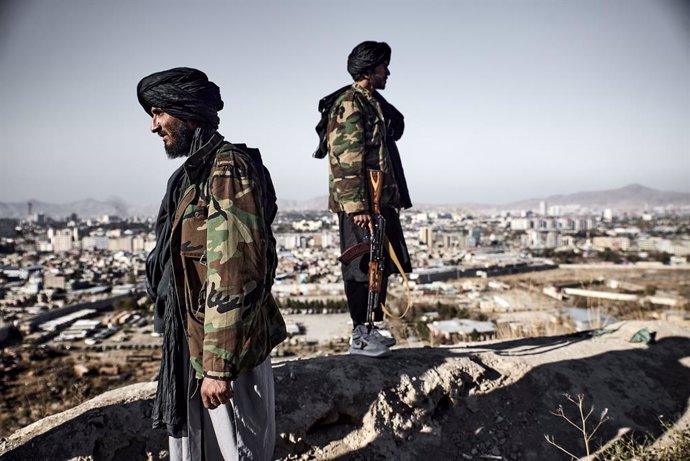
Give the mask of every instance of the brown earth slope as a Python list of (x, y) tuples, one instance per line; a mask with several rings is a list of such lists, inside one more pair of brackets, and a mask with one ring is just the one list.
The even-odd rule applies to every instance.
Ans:
[[(611, 419), (603, 424), (591, 444), (595, 448), (615, 438), (620, 431), (628, 428), (660, 438), (666, 431), (659, 418), (667, 425), (687, 425), (690, 418), (688, 408), (690, 389), (690, 330), (664, 322), (634, 321), (613, 326), (618, 330), (598, 336), (586, 334), (525, 339), (442, 348), (400, 348), (388, 359), (378, 360), (346, 356), (332, 356), (284, 362), (275, 365), (278, 440), (275, 455), (276, 459), (413, 460), (431, 457), (447, 460), (480, 459), (551, 460), (570, 459), (544, 440), (544, 434), (553, 435), (562, 446), (581, 456), (585, 451), (575, 428), (551, 413), (561, 404), (566, 414), (574, 417), (576, 408), (568, 404), (563, 394), (583, 394), (587, 408), (594, 406), (594, 419), (606, 408)], [(0, 459), (72, 459), (80, 456), (95, 459), (146, 459), (146, 451), (156, 459), (165, 447), (164, 434), (148, 429), (148, 416), (154, 384), (144, 383), (112, 391), (67, 412), (42, 420), (13, 434), (1, 449)], [(655, 345), (631, 344), (629, 338), (643, 326), (658, 333)]]

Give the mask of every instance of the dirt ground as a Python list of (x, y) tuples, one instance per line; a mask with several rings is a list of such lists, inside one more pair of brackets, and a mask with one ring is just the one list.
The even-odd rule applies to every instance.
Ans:
[[(684, 428), (689, 435), (690, 328), (665, 321), (623, 321), (602, 331), (438, 347), (395, 347), (391, 355), (383, 360), (343, 354), (275, 360), (277, 443), (274, 460), (388, 460), (415, 461), (421, 459), (458, 460), (563, 461), (571, 458), (545, 441), (545, 435), (578, 457), (587, 454), (581, 435), (563, 417), (579, 422), (578, 408), (566, 397), (582, 395), (584, 412), (593, 410), (587, 428), (589, 434), (604, 411), (607, 418), (589, 442), (591, 452), (614, 441), (625, 431), (647, 435), (661, 444), (676, 429)], [(0, 457), (9, 460), (42, 459), (96, 459), (101, 460), (146, 459), (146, 453), (162, 453), (167, 445), (163, 431), (153, 431), (148, 423), (155, 384), (141, 383), (100, 395), (78, 407), (22, 429), (0, 444)], [(629, 341), (642, 328), (655, 333), (656, 342), (647, 344)], [(552, 414), (562, 408), (563, 416)]]
[[(398, 349), (399, 356), (379, 365), (400, 369), (396, 385), (378, 383), (375, 373), (370, 372), (370, 385), (384, 385), (377, 397), (367, 401), (368, 406), (359, 421), (342, 408), (334, 396), (339, 413), (323, 417), (327, 424), (316, 423), (303, 435), (287, 435), (299, 441), (291, 446), (279, 447), (279, 459), (356, 460), (388, 459), (411, 460), (423, 459), (432, 454), (435, 459), (461, 460), (466, 459), (541, 460), (569, 460), (568, 456), (546, 442), (545, 435), (553, 436), (557, 443), (579, 457), (587, 454), (582, 437), (564, 418), (553, 414), (562, 406), (564, 415), (578, 422), (578, 407), (567, 400), (582, 394), (584, 411), (593, 411), (588, 428), (592, 429), (605, 409), (607, 418), (590, 442), (591, 453), (629, 430), (659, 439), (669, 432), (668, 427), (690, 427), (688, 404), (690, 393), (690, 329), (659, 321), (630, 321), (616, 324), (601, 335), (582, 334), (522, 339), (479, 344), (466, 344), (443, 349), (424, 349), (418, 353), (427, 363), (428, 373), (414, 375), (410, 372), (417, 360), (415, 349)], [(656, 333), (656, 344), (648, 345), (628, 341), (642, 327)], [(314, 404), (321, 403), (316, 392), (312, 389)], [(310, 385), (298, 377), (299, 386), (306, 387)], [(333, 395), (342, 390), (333, 388)]]

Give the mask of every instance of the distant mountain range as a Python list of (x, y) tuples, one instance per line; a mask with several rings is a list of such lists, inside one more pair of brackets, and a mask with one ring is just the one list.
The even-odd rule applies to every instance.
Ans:
[(511, 203), (505, 206), (512, 209), (538, 209), (540, 201), (546, 201), (548, 205), (577, 205), (592, 208), (639, 209), (644, 207), (673, 206), (690, 205), (690, 193), (655, 190), (638, 184), (633, 184), (617, 189), (598, 191), (580, 192), (567, 195), (554, 195), (544, 198), (535, 198)]
[(325, 195), (302, 201), (278, 199), (278, 208), (282, 211), (301, 211), (324, 210), (328, 210), (328, 196)]
[(82, 218), (93, 218), (107, 215), (124, 217), (139, 216), (156, 216), (159, 204), (154, 205), (136, 206), (126, 204), (122, 199), (115, 197), (103, 201), (88, 199), (60, 204), (45, 202), (37, 200), (27, 200), (26, 202), (0, 203), (0, 218), (25, 218), (28, 214), (30, 202), (32, 213), (41, 213), (48, 217), (56, 219), (63, 219), (68, 217), (73, 213)]
[[(571, 205), (578, 205), (588, 208), (611, 208), (622, 210), (662, 206), (690, 206), (690, 193), (660, 191), (637, 184), (633, 184), (621, 188), (609, 190), (580, 192), (567, 195), (554, 195), (543, 198), (534, 198), (503, 204), (471, 203), (428, 204), (422, 203), (415, 203), (413, 208), (421, 210), (428, 209), (452, 208), (476, 210), (505, 209), (538, 209), (541, 201), (546, 201), (548, 206), (558, 205), (562, 206)], [(328, 205), (328, 196), (323, 196), (305, 201), (278, 200), (279, 208), (284, 211), (291, 210), (295, 211), (316, 210), (326, 209)]]
[[(578, 205), (589, 208), (611, 208), (621, 210), (663, 206), (690, 206), (690, 193), (660, 191), (636, 184), (632, 184), (618, 189), (582, 192), (566, 195), (554, 195), (543, 198), (535, 198), (504, 204), (461, 203), (440, 205), (424, 204), (415, 203), (415, 209), (460, 208), (477, 210), (486, 209), (538, 209), (540, 202), (545, 201), (550, 206)], [(28, 203), (31, 202), (32, 213), (41, 213), (56, 219), (65, 218), (74, 213), (80, 217), (100, 217), (104, 215), (155, 217), (159, 204), (152, 204), (140, 206), (128, 205), (120, 198), (111, 198), (104, 201), (90, 199), (62, 204), (57, 204), (33, 200), (10, 203), (0, 202), (0, 218), (25, 218), (28, 213)], [(288, 200), (277, 200), (280, 211), (327, 210), (328, 199), (326, 195), (304, 201)]]

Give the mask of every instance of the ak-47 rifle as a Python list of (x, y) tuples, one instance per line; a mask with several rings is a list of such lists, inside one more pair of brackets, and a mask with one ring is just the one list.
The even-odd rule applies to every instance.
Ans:
[(383, 273), (385, 266), (384, 246), (385, 236), (385, 227), (386, 223), (380, 208), (380, 199), (382, 191), (382, 185), (383, 175), (381, 171), (377, 170), (368, 170), (369, 182), (372, 207), (372, 218), (373, 232), (370, 238), (370, 257), (368, 270), (369, 280), (369, 285), (367, 309), (367, 319), (369, 328), (374, 327), (374, 312), (380, 307), (380, 296)]
[(346, 265), (359, 256), (369, 253), (368, 282), (367, 322), (370, 328), (374, 325), (374, 312), (380, 307), (380, 296), (383, 273), (385, 266), (384, 244), (385, 240), (385, 229), (386, 223), (380, 209), (380, 199), (382, 191), (382, 172), (378, 170), (368, 170), (368, 179), (372, 209), (372, 220), (373, 234), (366, 240), (350, 247), (337, 258)]
[[(386, 221), (381, 213), (380, 202), (382, 187), (383, 173), (378, 170), (368, 170), (368, 181), (373, 212), (371, 217), (372, 221), (373, 233), (367, 240), (353, 245), (345, 250), (338, 259), (344, 264), (348, 264), (358, 257), (368, 253), (370, 257), (368, 270), (369, 284), (367, 311), (367, 320), (369, 328), (373, 327), (374, 321), (374, 313), (380, 306), (384, 313), (390, 317), (400, 319), (404, 317), (411, 306), (411, 303), (408, 280), (400, 262), (392, 246), (385, 237)], [(384, 269), (386, 265), (386, 258), (384, 254), (384, 245), (388, 245), (388, 250), (391, 260), (402, 276), (407, 292), (407, 306), (402, 315), (398, 316), (391, 314), (380, 301), (380, 295)]]

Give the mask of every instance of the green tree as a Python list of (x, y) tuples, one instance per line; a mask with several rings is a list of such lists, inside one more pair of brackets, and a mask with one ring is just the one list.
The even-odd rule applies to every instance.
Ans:
[(656, 286), (652, 285), (647, 285), (644, 290), (644, 294), (647, 296), (651, 296), (655, 295), (657, 290)]

